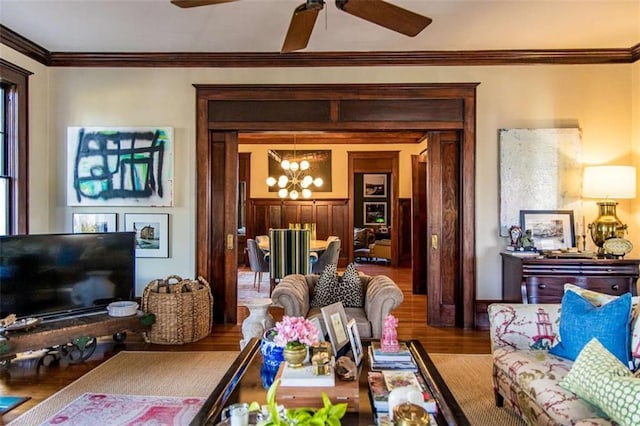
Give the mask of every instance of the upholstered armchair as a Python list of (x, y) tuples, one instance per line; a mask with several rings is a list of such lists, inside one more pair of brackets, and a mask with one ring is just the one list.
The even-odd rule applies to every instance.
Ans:
[(375, 234), (373, 230), (369, 228), (354, 228), (354, 240), (353, 238), (354, 246), (354, 259), (370, 258), (370, 245), (375, 242)]
[[(345, 312), (348, 319), (355, 318), (360, 336), (366, 338), (381, 338), (385, 317), (401, 304), (403, 300), (403, 293), (396, 283), (388, 277), (383, 275), (372, 276), (360, 275), (360, 278), (364, 293), (364, 304), (363, 308), (346, 307)], [(311, 308), (310, 303), (313, 297), (315, 287), (319, 279), (319, 275), (302, 275), (297, 274), (287, 276), (281, 280), (271, 295), (273, 304), (284, 308), (284, 315), (293, 316), (301, 316), (309, 318), (316, 317), (320, 318), (321, 325), (323, 323), (321, 308), (317, 307)]]

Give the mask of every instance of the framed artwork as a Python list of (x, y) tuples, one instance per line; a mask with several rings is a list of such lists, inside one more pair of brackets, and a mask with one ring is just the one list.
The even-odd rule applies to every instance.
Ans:
[(574, 212), (571, 210), (520, 210), (520, 226), (523, 233), (531, 229), (535, 247), (540, 250), (558, 250), (575, 247), (574, 220)]
[(73, 233), (92, 233), (113, 232), (117, 231), (117, 213), (72, 213), (72, 223)]
[(387, 202), (364, 202), (364, 219), (363, 221), (364, 225), (387, 225)]
[(514, 128), (498, 130), (499, 145), (499, 180), (500, 190), (499, 207), (500, 236), (509, 236), (509, 228), (518, 224), (519, 210), (573, 210), (580, 218), (582, 210), (582, 186), (583, 172), (581, 129), (577, 128)]
[(363, 358), (363, 349), (362, 344), (357, 326), (355, 319), (350, 319), (347, 325), (347, 327), (354, 363), (355, 361), (356, 366), (359, 366)]
[[(332, 150), (267, 150), (268, 160), (268, 175), (276, 178), (284, 173), (280, 163), (284, 160), (301, 162), (303, 160), (308, 160), (310, 167), (303, 173), (311, 175), (314, 178), (322, 178), (323, 182), (322, 186), (318, 187), (312, 186), (311, 188), (313, 192), (332, 192)], [(275, 185), (269, 188), (269, 192), (276, 192), (280, 189)]]
[(67, 205), (72, 206), (172, 206), (173, 182), (173, 127), (126, 127), (67, 127)]
[(374, 197), (387, 198), (387, 176), (384, 174), (363, 174), (363, 197), (367, 198)]
[(132, 231), (136, 233), (136, 257), (143, 258), (168, 258), (169, 249), (169, 228), (168, 224), (169, 214), (125, 214), (125, 231)]
[(321, 308), (321, 310), (324, 321), (332, 347), (333, 353), (336, 358), (342, 354), (349, 343), (349, 337), (347, 329), (347, 317), (342, 302), (337, 302), (335, 303)]
[(317, 328), (318, 332), (318, 340), (323, 343), (326, 339), (326, 335), (324, 327), (323, 327), (319, 317), (314, 317), (308, 320)]

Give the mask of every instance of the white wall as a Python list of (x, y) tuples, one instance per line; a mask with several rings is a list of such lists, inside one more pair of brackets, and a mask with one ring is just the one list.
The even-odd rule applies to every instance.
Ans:
[[(43, 209), (31, 209), (31, 221), (37, 224), (38, 231), (64, 232), (70, 230), (72, 212), (87, 210), (65, 206), (65, 130), (67, 126), (87, 125), (172, 126), (175, 132), (174, 173), (174, 208), (133, 208), (90, 209), (92, 211), (117, 211), (122, 222), (124, 212), (167, 212), (171, 214), (171, 257), (167, 259), (138, 259), (137, 294), (149, 280), (173, 273), (193, 277), (195, 270), (195, 91), (191, 84), (239, 83), (244, 84), (311, 83), (384, 83), (479, 82), (477, 93), (476, 205), (477, 299), (499, 299), (501, 295), (501, 276), (499, 251), (507, 241), (498, 236), (498, 128), (532, 128), (578, 126), (582, 128), (585, 162), (628, 162), (631, 158), (632, 134), (632, 92), (637, 105), (638, 65), (632, 65), (445, 67), (405, 67), (212, 69), (43, 68), (6, 48), (1, 53), (6, 59), (38, 73), (33, 77), (30, 98), (33, 103), (31, 114), (31, 198), (38, 198), (36, 205)], [(40, 170), (47, 170), (52, 179), (49, 185), (39, 181)], [(591, 207), (585, 202), (585, 215), (595, 217), (595, 202)], [(629, 207), (621, 205), (621, 220), (629, 220)], [(40, 216), (42, 212), (49, 212), (48, 230)], [(640, 229), (637, 218), (630, 226), (631, 231)]]

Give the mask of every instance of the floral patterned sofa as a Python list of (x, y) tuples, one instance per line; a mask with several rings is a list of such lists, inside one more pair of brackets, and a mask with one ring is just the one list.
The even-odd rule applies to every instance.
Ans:
[[(521, 304), (493, 303), (488, 309), (493, 360), (493, 382), (497, 407), (503, 405), (505, 401), (530, 425), (608, 425), (615, 424), (600, 410), (559, 385), (560, 380), (567, 374), (574, 362), (551, 354), (547, 351), (558, 343), (561, 304)], [(630, 330), (631, 356), (636, 365), (640, 356), (640, 321), (633, 321)]]

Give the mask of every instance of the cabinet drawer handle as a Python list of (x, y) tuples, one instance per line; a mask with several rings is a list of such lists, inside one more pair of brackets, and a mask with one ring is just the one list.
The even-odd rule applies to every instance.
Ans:
[(615, 284), (611, 286), (612, 291), (613, 290), (617, 290), (619, 289), (619, 285), (617, 284)]
[(544, 289), (546, 288), (546, 284), (539, 284), (538, 287), (540, 289)]

